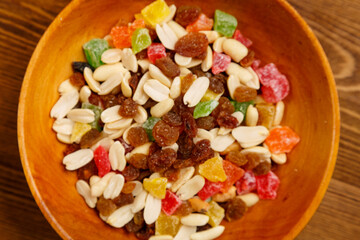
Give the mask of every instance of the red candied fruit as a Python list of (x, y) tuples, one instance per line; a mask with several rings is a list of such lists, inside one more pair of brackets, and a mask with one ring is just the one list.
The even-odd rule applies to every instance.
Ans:
[(94, 159), (96, 166), (98, 170), (98, 176), (101, 177), (102, 177), (108, 173), (111, 169), (111, 167), (108, 154), (104, 147), (102, 147), (101, 145), (95, 149), (94, 154)]
[(203, 187), (197, 194), (201, 200), (205, 201), (207, 199), (215, 194), (219, 192), (222, 187), (222, 183), (220, 182), (212, 182), (205, 179), (205, 184)]
[(147, 53), (149, 60), (152, 64), (155, 64), (155, 62), (158, 58), (159, 59), (163, 57), (166, 57), (166, 51), (164, 45), (160, 43), (152, 43), (147, 49)]
[(265, 142), (266, 144), (269, 148), (270, 152), (277, 154), (282, 153), (289, 153), (295, 146), (300, 140), (300, 137), (290, 128), (286, 126), (282, 127), (275, 128), (271, 130), (269, 136), (266, 138)]
[(219, 74), (220, 72), (224, 72), (228, 67), (231, 61), (231, 57), (225, 54), (214, 51), (213, 54), (213, 58), (212, 73), (215, 74)]
[(165, 198), (161, 200), (161, 204), (162, 210), (165, 214), (169, 216), (173, 214), (180, 206), (182, 203), (182, 202), (178, 196), (169, 190), (167, 190), (166, 193)]
[(257, 192), (260, 199), (275, 199), (277, 195), (277, 192), (280, 182), (279, 178), (271, 171), (267, 174), (265, 175), (261, 175), (254, 177), (256, 178), (257, 188)]
[(290, 89), (290, 86), (286, 76), (280, 73), (275, 65), (276, 64), (270, 63), (261, 68), (258, 68), (256, 71), (259, 77), (259, 79), (262, 85), (261, 90), (263, 94), (263, 97), (265, 101), (271, 103), (275, 103), (280, 101), (286, 97), (289, 93)]
[(220, 183), (222, 184), (220, 191), (224, 193), (228, 191), (229, 190), (231, 186), (233, 186), (235, 182), (241, 178), (244, 174), (244, 170), (240, 168), (228, 161), (224, 160), (223, 163), (223, 167), (227, 178), (224, 182)]
[(192, 23), (187, 26), (186, 29), (187, 32), (195, 32), (202, 31), (211, 30), (213, 26), (213, 19), (208, 18), (205, 14), (201, 13), (197, 19)]
[(233, 37), (233, 38), (237, 40), (247, 47), (248, 48), (254, 43), (249, 39), (243, 36), (241, 32), (239, 31), (241, 30), (236, 29), (238, 30), (235, 30)]
[(256, 190), (257, 186), (256, 183), (256, 179), (254, 173), (251, 171), (245, 171), (243, 177), (238, 180), (235, 185), (237, 189), (237, 193), (240, 195), (248, 193), (252, 191)]

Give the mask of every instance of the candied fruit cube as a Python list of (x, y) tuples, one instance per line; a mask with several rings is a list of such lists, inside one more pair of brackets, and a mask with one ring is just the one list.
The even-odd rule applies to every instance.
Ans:
[(144, 189), (146, 190), (153, 196), (160, 199), (164, 199), (166, 194), (166, 192), (167, 178), (161, 177), (160, 178), (146, 179), (144, 179), (143, 184)]
[(76, 122), (74, 125), (71, 136), (71, 142), (75, 142), (79, 143), (83, 135), (90, 131), (92, 127), (89, 124), (85, 123)]
[(208, 88), (204, 96), (202, 97), (201, 102), (206, 102), (212, 100), (218, 100), (221, 96), (224, 93), (216, 93), (209, 89)]
[(223, 219), (225, 215), (225, 210), (214, 201), (212, 201), (208, 204), (210, 204), (210, 208), (209, 209), (206, 213), (209, 217), (209, 221), (208, 223), (213, 227), (218, 226), (221, 222)]
[(150, 141), (154, 141), (155, 140), (152, 134), (152, 131), (156, 123), (162, 119), (154, 117), (149, 117), (143, 124), (142, 126), (145, 130), (148, 135)]
[(268, 147), (271, 153), (277, 154), (284, 153), (289, 153), (297, 144), (300, 140), (300, 137), (290, 128), (286, 126), (282, 127), (278, 127), (271, 130), (269, 136), (266, 138), (265, 143)]
[(88, 62), (92, 67), (96, 68), (103, 64), (102, 60), (101, 62), (101, 57), (102, 53), (108, 49), (109, 49), (109, 45), (107, 41), (104, 39), (93, 39), (83, 45), (83, 47), (84, 53)]
[(113, 40), (113, 42), (116, 48), (121, 48), (119, 49), (131, 47), (131, 35), (128, 26), (116, 26), (112, 28), (110, 34)]
[(214, 30), (218, 32), (227, 37), (232, 37), (234, 33), (238, 23), (237, 24), (237, 19), (233, 16), (229, 14), (219, 10), (216, 10), (214, 16)]
[(253, 172), (248, 170), (247, 172), (246, 170), (242, 178), (239, 179), (236, 183), (237, 193), (240, 195), (248, 193), (254, 190), (256, 190), (257, 186), (256, 184), (256, 180), (255, 176)]
[(262, 125), (269, 129), (272, 127), (274, 119), (275, 113), (275, 107), (273, 104), (267, 103), (259, 103), (261, 104), (256, 104), (256, 108), (259, 114), (259, 119), (258, 124)]
[(135, 54), (145, 49), (149, 46), (151, 45), (151, 38), (149, 34), (149, 30), (145, 28), (138, 28), (133, 32), (131, 41), (132, 43), (132, 49), (134, 53)]
[(82, 109), (89, 109), (93, 111), (95, 115), (95, 118), (93, 122), (89, 123), (91, 127), (98, 130), (98, 131), (102, 131), (102, 128), (99, 122), (101, 116), (102, 110), (99, 106), (94, 105), (90, 103), (82, 103)]
[(241, 32), (237, 28), (234, 33), (233, 38), (240, 42), (245, 46), (248, 48), (254, 43), (249, 39), (243, 36)]
[(222, 186), (222, 183), (220, 182), (212, 182), (205, 179), (205, 184), (203, 187), (197, 194), (201, 200), (205, 201), (207, 199), (215, 194), (219, 192)]
[(196, 21), (190, 24), (186, 27), (186, 31), (189, 32), (195, 32), (202, 31), (211, 30), (213, 26), (213, 19), (208, 18), (205, 14), (201, 13), (197, 19), (196, 20)]
[(166, 194), (164, 199), (162, 199), (162, 211), (168, 216), (173, 214), (182, 203), (182, 202), (178, 196), (174, 193), (167, 189)]
[(202, 117), (204, 117), (209, 116), (214, 109), (218, 106), (219, 102), (215, 100), (211, 100), (206, 102), (201, 102), (197, 104), (194, 110), (194, 115), (193, 113), (194, 119), (196, 119)]
[(213, 58), (212, 73), (215, 74), (219, 74), (220, 72), (224, 72), (228, 67), (231, 61), (231, 57), (225, 54), (214, 51), (213, 54)]
[(155, 223), (155, 234), (158, 235), (168, 235), (175, 236), (177, 233), (179, 229), (181, 224), (180, 222), (180, 218), (177, 216), (168, 216), (165, 214), (161, 213)]
[(210, 181), (215, 182), (220, 182), (218, 181), (224, 182), (227, 178), (223, 167), (223, 163), (222, 159), (218, 156), (212, 157), (214, 158), (209, 159), (202, 164), (199, 165), (199, 173), (204, 177)]
[(268, 174), (256, 176), (257, 188), (257, 192), (260, 199), (275, 199), (277, 195), (277, 192), (280, 182), (279, 178), (271, 171)]
[(156, 0), (141, 10), (141, 14), (143, 17), (145, 21), (149, 22), (152, 27), (155, 27), (157, 23), (158, 24), (162, 22), (171, 12), (168, 6), (164, 0)]
[(100, 146), (95, 149), (94, 154), (94, 159), (98, 172), (99, 177), (102, 177), (107, 174), (111, 170), (111, 166), (108, 153), (105, 149), (105, 148), (100, 145)]
[(234, 164), (228, 161), (224, 160), (223, 163), (223, 167), (226, 174), (227, 178), (222, 184), (222, 186), (220, 190), (221, 192), (225, 193), (229, 190), (231, 186), (233, 186), (235, 182), (241, 178), (244, 174), (244, 170), (238, 167)]
[(161, 58), (166, 57), (166, 50), (163, 44), (159, 43), (154, 43), (150, 45), (147, 50), (147, 53), (149, 60), (154, 65), (156, 60)]

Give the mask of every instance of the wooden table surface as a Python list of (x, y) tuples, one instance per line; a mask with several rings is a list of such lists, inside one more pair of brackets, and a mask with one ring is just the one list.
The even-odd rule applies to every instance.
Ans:
[[(306, 239), (316, 240), (331, 239), (360, 239), (360, 67), (360, 0), (289, 0), (310, 25), (320, 41), (330, 61), (336, 81), (341, 109), (341, 133), (340, 146), (334, 174), (327, 192), (319, 208), (309, 223), (297, 238), (301, 240)], [(29, 60), (34, 49), (42, 34), (55, 17), (65, 6), (70, 0), (0, 0), (0, 154), (0, 239), (38, 239), (61, 239), (47, 222), (38, 208), (31, 194), (24, 176), (18, 151), (16, 126), (18, 99), (23, 77)]]

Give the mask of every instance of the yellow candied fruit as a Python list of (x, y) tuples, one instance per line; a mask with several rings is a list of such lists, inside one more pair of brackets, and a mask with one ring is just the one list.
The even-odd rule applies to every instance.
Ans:
[(212, 201), (208, 204), (210, 204), (210, 208), (209, 209), (205, 214), (209, 216), (209, 221), (208, 223), (213, 227), (218, 226), (221, 222), (223, 219), (225, 215), (225, 210), (221, 207), (214, 201)]
[(74, 125), (71, 136), (71, 142), (80, 142), (81, 139), (84, 134), (91, 130), (91, 125), (84, 123), (76, 122)]
[(148, 179), (144, 179), (143, 183), (143, 187), (153, 196), (160, 199), (164, 199), (166, 194), (166, 192), (167, 178), (161, 177), (160, 178)]
[(164, 0), (156, 0), (141, 10), (141, 14), (147, 22), (149, 22), (152, 27), (155, 27), (157, 23), (158, 24), (161, 23), (171, 12), (168, 6)]
[(136, 20), (143, 19), (145, 21), (145, 25), (147, 26), (151, 26), (151, 24), (145, 19), (141, 13), (138, 13), (134, 15), (134, 16)]
[(204, 102), (212, 100), (219, 100), (219, 99), (222, 95), (223, 93), (218, 94), (213, 92), (212, 90), (208, 89), (207, 90), (204, 96), (202, 97), (201, 102)]
[(227, 177), (223, 168), (223, 166), (222, 159), (218, 156), (212, 157), (214, 158), (209, 159), (202, 164), (199, 165), (199, 173), (204, 177), (210, 181), (213, 182), (224, 182), (227, 178)]
[(179, 217), (174, 215), (170, 216), (165, 215), (167, 214), (161, 213), (157, 220), (156, 219), (155, 228), (155, 234), (158, 235), (170, 235), (174, 237), (177, 233), (180, 227), (180, 219)]

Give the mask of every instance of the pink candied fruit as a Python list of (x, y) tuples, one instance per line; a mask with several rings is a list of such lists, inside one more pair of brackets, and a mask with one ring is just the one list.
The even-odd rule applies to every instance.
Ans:
[(271, 171), (268, 172), (270, 173), (263, 175), (255, 176), (257, 185), (257, 192), (260, 199), (275, 199), (277, 195), (277, 192), (280, 182), (279, 178)]
[(147, 50), (147, 54), (150, 62), (153, 64), (155, 64), (155, 62), (158, 58), (159, 59), (163, 57), (166, 57), (166, 51), (164, 46), (160, 43), (154, 43), (150, 45)]
[(167, 215), (169, 216), (173, 214), (182, 203), (182, 202), (178, 196), (169, 190), (167, 190), (166, 193), (165, 198), (161, 200), (162, 211)]
[(108, 153), (105, 149), (105, 148), (100, 145), (100, 146), (95, 149), (94, 154), (94, 159), (98, 172), (99, 177), (102, 177), (108, 173), (111, 169)]
[(214, 74), (219, 74), (220, 72), (224, 72), (228, 67), (231, 61), (231, 57), (225, 54), (219, 53), (214, 51), (213, 55), (213, 59), (212, 72)]
[(207, 199), (215, 194), (219, 192), (222, 187), (222, 183), (220, 182), (212, 182), (205, 179), (205, 184), (203, 187), (197, 194), (201, 200), (205, 201)]
[(247, 47), (248, 48), (254, 43), (249, 39), (243, 36), (241, 32), (239, 31), (241, 30), (236, 29), (238, 30), (235, 30), (233, 37), (233, 38), (237, 40)]
[(266, 102), (272, 103), (276, 103), (282, 100), (289, 94), (290, 90), (290, 86), (286, 76), (280, 73), (275, 65), (276, 64), (270, 63), (261, 68), (258, 68), (256, 71), (259, 77), (259, 79), (262, 85), (261, 90), (263, 94), (263, 98), (264, 98)]
[(257, 189), (256, 179), (254, 173), (251, 171), (246, 171), (241, 179), (238, 180), (235, 184), (237, 189), (237, 193), (240, 195), (248, 193)]

